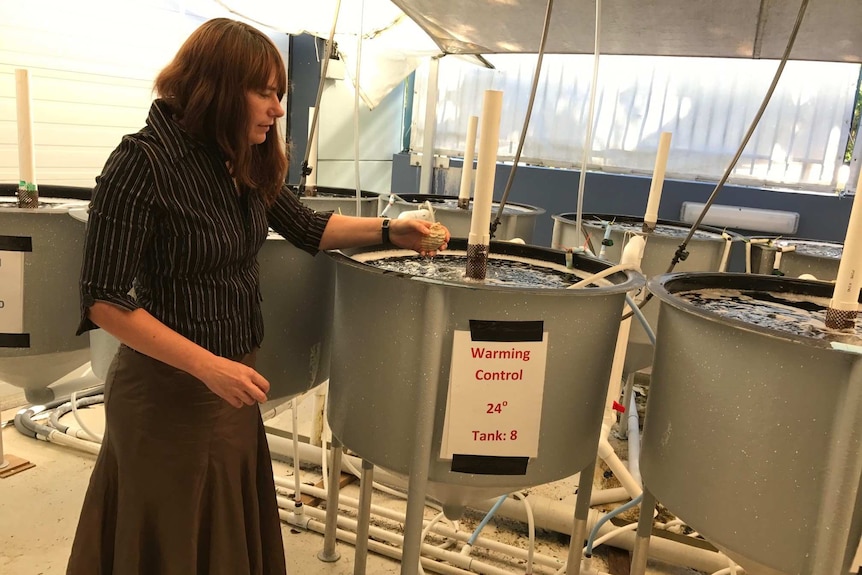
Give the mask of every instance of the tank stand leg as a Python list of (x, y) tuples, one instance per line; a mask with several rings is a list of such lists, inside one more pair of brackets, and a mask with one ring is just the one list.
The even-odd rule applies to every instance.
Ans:
[(434, 429), (437, 398), (443, 362), (442, 355), (442, 334), (446, 333), (446, 321), (449, 316), (443, 290), (438, 286), (431, 286), (428, 291), (422, 317), (426, 339), (422, 343), (423, 352), (417, 367), (424, 376), (424, 380), (420, 386), (416, 403), (415, 439), (413, 452), (410, 457), (408, 490), (400, 575), (417, 575), (421, 556), (422, 535)]
[(360, 494), (358, 508), (356, 535), (354, 569), (354, 575), (365, 575), (367, 562), (369, 529), (370, 523), (372, 491), (373, 487), (373, 464), (363, 459), (360, 481)]
[(324, 546), (317, 556), (319, 560), (326, 562), (335, 562), (340, 558), (340, 554), (336, 549), (337, 522), (339, 491), (339, 485), (342, 463), (342, 450), (340, 441), (333, 437), (331, 444), (332, 460), (328, 485), (324, 535)]
[(583, 546), (587, 536), (587, 523), (590, 507), (590, 502), (596, 465), (597, 460), (593, 459), (592, 463), (580, 472), (580, 476), (576, 500), (572, 533), (569, 546), (566, 575), (579, 575), (581, 570), (581, 563)]
[(640, 514), (634, 547), (630, 575), (644, 575), (646, 571), (649, 547), (649, 540), (653, 525), (653, 514), (656, 504), (656, 499), (650, 491), (645, 487), (643, 493), (643, 499), (640, 506)]

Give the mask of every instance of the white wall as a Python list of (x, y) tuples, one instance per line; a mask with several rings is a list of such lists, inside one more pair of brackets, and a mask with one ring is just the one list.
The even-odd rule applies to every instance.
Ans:
[[(369, 110), (365, 103), (359, 102), (358, 124), (359, 136), (358, 154), (355, 153), (355, 92), (350, 78), (342, 80), (327, 79), (322, 97), (319, 122), (320, 130), (317, 185), (325, 187), (356, 189), (355, 158), (359, 160), (359, 185), (362, 190), (388, 194), (391, 187), (393, 154), (402, 150), (401, 127), (403, 112), (403, 90), (397, 88), (388, 94), (373, 110)], [(305, 153), (303, 149), (293, 152), (299, 154)]]
[[(206, 19), (227, 14), (211, 0), (1, 0), (0, 5), (0, 182), (18, 182), (18, 165), (15, 87), (15, 68), (29, 68), (37, 184), (58, 184), (91, 187), (110, 153), (124, 134), (135, 132), (143, 126), (153, 96), (152, 84), (160, 69), (168, 63), (186, 37)], [(287, 62), (288, 35), (271, 33), (282, 51)]]

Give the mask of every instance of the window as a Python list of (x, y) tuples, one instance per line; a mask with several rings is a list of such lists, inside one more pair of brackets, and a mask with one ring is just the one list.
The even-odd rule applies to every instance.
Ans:
[[(652, 174), (660, 132), (673, 133), (667, 169), (668, 177), (696, 180), (718, 181), (737, 150), (769, 86), (778, 63), (764, 60), (606, 55), (600, 57), (593, 137), (588, 165), (591, 170)], [(831, 192), (842, 184), (842, 171), (860, 75), (859, 64), (800, 61), (789, 61), (786, 66), (771, 101), (729, 180), (737, 184)], [(504, 91), (498, 159), (511, 161), (515, 155), (526, 112), (536, 63), (536, 55), (498, 55), (489, 57), (497, 69), (486, 69), (453, 57), (442, 58), (439, 69), (435, 154), (462, 155), (468, 117), (480, 114), (484, 89)], [(588, 117), (593, 65), (593, 55), (546, 55), (521, 159), (523, 163), (564, 168), (581, 165)], [(428, 69), (427, 65), (416, 72), (411, 148), (421, 149)]]

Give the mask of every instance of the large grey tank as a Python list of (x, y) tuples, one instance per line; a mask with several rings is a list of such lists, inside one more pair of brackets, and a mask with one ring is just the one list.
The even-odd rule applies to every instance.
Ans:
[[(19, 209), (13, 196), (0, 198), (0, 307), (0, 380), (24, 389), (27, 400), (35, 404), (53, 400), (53, 393), (48, 386), (77, 368), (84, 366), (89, 360), (89, 337), (75, 335), (80, 316), (78, 281), (82, 260), (85, 225), (69, 215), (70, 209), (87, 205), (85, 200), (40, 197), (40, 206), (34, 209)], [(23, 270), (16, 264), (23, 259)]]
[(750, 251), (751, 272), (757, 274), (778, 275), (796, 277), (809, 274), (820, 280), (834, 280), (837, 276), (843, 248), (843, 243), (797, 238), (757, 236), (749, 238), (747, 247)]
[[(430, 277), (385, 269), (373, 264), (384, 258), (404, 259), (431, 270), (439, 264), (403, 250), (379, 251), (368, 249), (331, 254), (337, 263), (333, 342), (328, 420), (336, 438), (366, 460), (400, 474), (409, 474), (417, 453), (428, 452), (427, 494), (452, 508), (526, 487), (569, 477), (595, 459), (610, 370), (626, 292), (644, 284), (637, 272), (615, 272), (596, 287), (569, 289), (513, 287)], [(485, 387), (473, 362), (485, 344), (475, 342), (493, 340), (507, 352), (527, 345), (521, 334), (524, 329), (537, 330), (539, 339), (530, 339), (546, 357), (544, 370), (524, 382), (537, 392), (530, 397), (538, 403), (528, 409)], [(565, 252), (506, 242), (491, 242), (489, 264), (497, 260), (511, 265), (558, 270), (575, 280), (610, 268), (609, 263), (577, 255), (568, 269)], [(496, 442), (499, 449), (508, 449), (511, 429), (530, 423), (537, 425), (537, 451), (532, 455), (494, 456), (474, 451), (455, 449), (453, 425), (461, 426), (472, 440)], [(454, 239), (438, 257), (453, 257), (465, 267), (466, 240)], [(470, 404), (478, 409), (470, 415), (446, 421), (448, 404), (449, 414)], [(428, 420), (428, 435), (416, 428), (419, 420)], [(459, 395), (475, 384), (478, 396)], [(484, 328), (497, 335), (477, 336)]]
[[(458, 208), (457, 203), (458, 197), (432, 194), (395, 194), (393, 203), (389, 203), (390, 197), (381, 196), (379, 200), (380, 212), (384, 210), (387, 217), (396, 218), (402, 213), (420, 209), (426, 201), (430, 203), (434, 211), (436, 220), (444, 224), (449, 230), (452, 237), (459, 238), (467, 238), (470, 232), (473, 202), (466, 209)], [(494, 236), (494, 240), (505, 240), (520, 239), (529, 244), (533, 238), (537, 218), (545, 213), (544, 209), (524, 204), (507, 203)], [(495, 201), (492, 205), (491, 222), (495, 220), (500, 205)]]
[(862, 339), (858, 333), (829, 333), (821, 323), (834, 288), (830, 283), (748, 274), (680, 273), (653, 277), (647, 286), (660, 302), (656, 349), (643, 432), (640, 465), (645, 487), (667, 508), (745, 568), (750, 575), (834, 575), (847, 572), (862, 533)]
[[(362, 190), (357, 202), (356, 191), (343, 188), (338, 188), (315, 186), (311, 196), (309, 191), (299, 195), (298, 186), (290, 186), (299, 196), (301, 202), (316, 211), (330, 211), (345, 215), (359, 215), (363, 217), (376, 217), (378, 210), (378, 200), (379, 194)], [(357, 203), (359, 207), (357, 212)]]
[[(269, 402), (284, 400), (303, 393), (328, 379), (329, 369), (332, 309), (335, 275), (334, 262), (324, 254), (312, 256), (296, 247), (276, 233), (270, 233), (259, 254), (261, 303), (264, 320), (264, 340), (257, 357), (257, 369), (270, 383)], [(92, 370), (97, 377), (104, 380), (119, 344), (118, 340), (103, 330), (93, 330), (90, 339), (90, 356)]]
[[(596, 254), (600, 253), (607, 230), (610, 226), (609, 245), (605, 246), (603, 259), (616, 263), (620, 261), (622, 251), (632, 233), (641, 231), (644, 218), (624, 215), (584, 213), (581, 219)], [(682, 222), (660, 219), (654, 232), (648, 235), (640, 268), (647, 278), (666, 273), (676, 251), (692, 227)], [(720, 229), (701, 225), (687, 246), (688, 256), (674, 267), (675, 271), (719, 271), (730, 245)], [(625, 361), (624, 372), (630, 373), (651, 365), (653, 348), (640, 322), (632, 321)], [(565, 213), (553, 216), (552, 249), (566, 249), (579, 246), (581, 235), (576, 232), (576, 213)], [(641, 309), (649, 324), (655, 329), (659, 305), (649, 300)], [(728, 232), (733, 241), (740, 240), (741, 236)]]

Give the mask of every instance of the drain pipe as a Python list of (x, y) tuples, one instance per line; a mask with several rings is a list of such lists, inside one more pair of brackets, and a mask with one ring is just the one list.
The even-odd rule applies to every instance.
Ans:
[[(635, 477), (616, 454), (608, 439), (612, 427), (616, 422), (616, 406), (621, 405), (618, 401), (621, 391), (624, 363), (632, 320), (630, 316), (621, 321), (608, 388), (603, 422), (599, 442), (598, 454), (619, 480), (629, 497), (633, 499), (639, 496), (642, 490), (640, 479)], [(646, 239), (640, 235), (633, 235), (629, 240), (623, 250), (620, 261), (620, 266), (639, 270), (645, 247)], [(626, 406), (621, 406), (620, 411), (625, 411)]]
[(726, 272), (728, 263), (729, 256), (732, 246), (733, 241), (733, 237), (725, 231), (723, 231), (722, 236), (725, 240), (725, 244), (721, 260), (718, 269), (719, 272)]
[(751, 246), (756, 244), (759, 245), (770, 245), (773, 240), (766, 238), (753, 238), (745, 240), (745, 267), (746, 265), (745, 273), (752, 273), (751, 252)]

